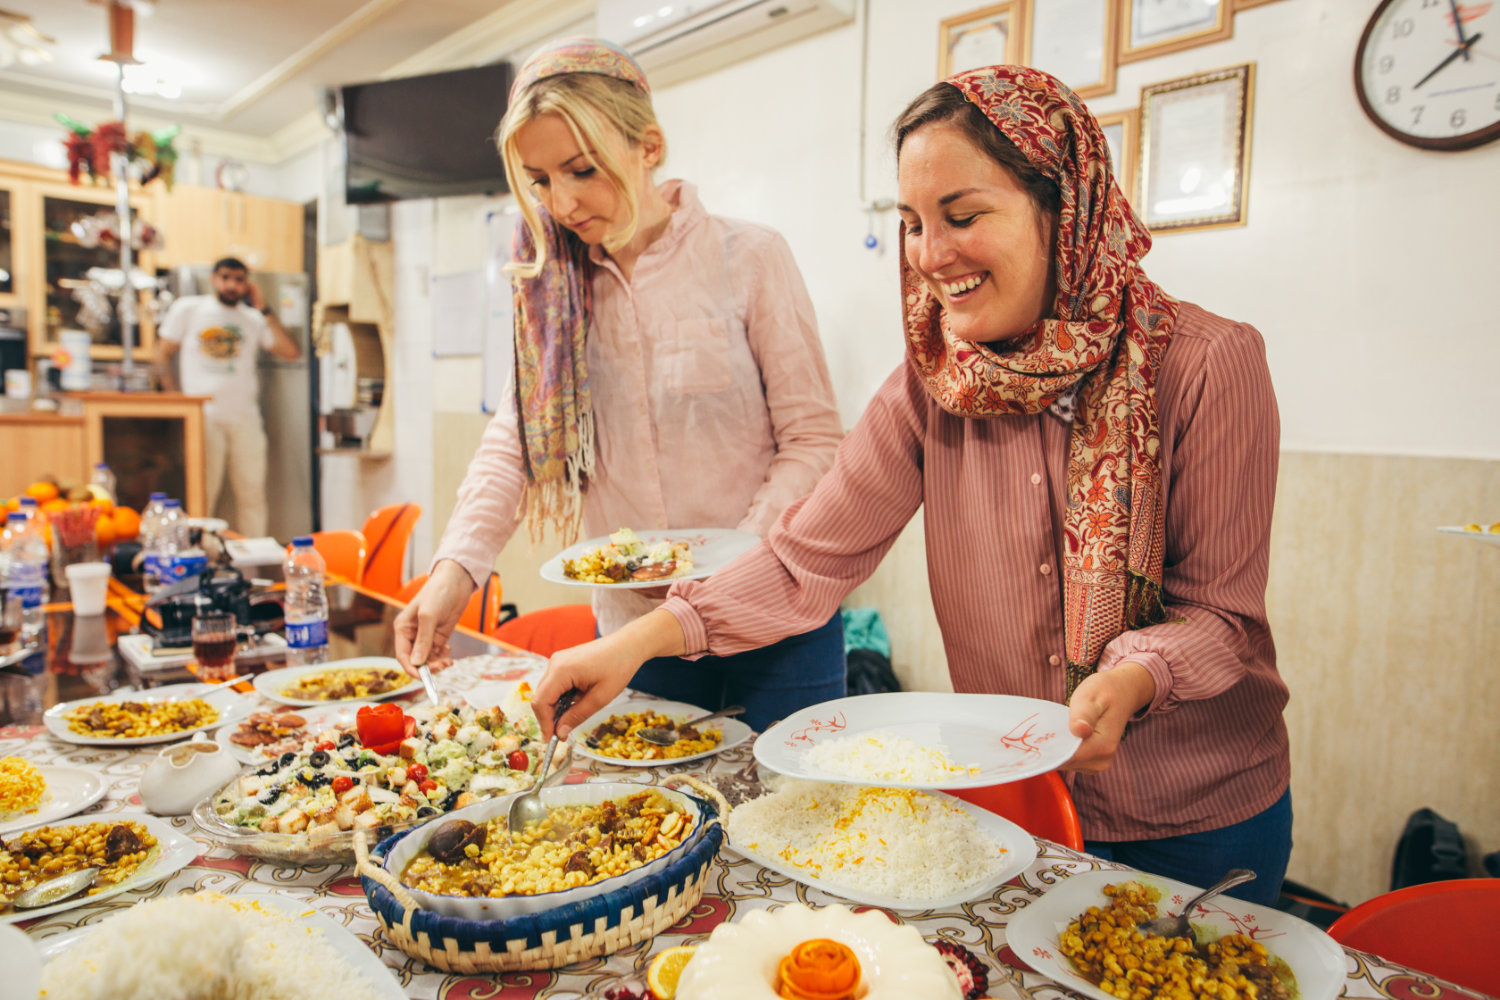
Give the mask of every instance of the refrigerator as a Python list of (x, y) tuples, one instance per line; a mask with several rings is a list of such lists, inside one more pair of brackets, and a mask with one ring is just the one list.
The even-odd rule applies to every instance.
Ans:
[[(283, 361), (261, 350), (258, 362), (258, 384), (260, 407), (267, 437), (267, 472), (268, 534), (283, 542), (316, 530), (318, 460), (316, 453), (317, 378), (310, 334), (309, 276), (300, 272), (251, 271), (249, 281), (260, 289), (264, 300), (302, 350), (297, 361)], [(212, 293), (210, 265), (182, 265), (171, 270), (168, 287), (174, 297)], [(207, 515), (225, 517), (234, 528), (233, 495), (227, 479), (220, 489), (217, 509)]]

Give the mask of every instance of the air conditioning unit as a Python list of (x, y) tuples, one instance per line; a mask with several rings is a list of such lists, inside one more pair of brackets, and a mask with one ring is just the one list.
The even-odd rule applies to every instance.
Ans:
[(595, 33), (625, 48), (642, 64), (654, 86), (666, 86), (854, 19), (854, 0), (597, 0)]

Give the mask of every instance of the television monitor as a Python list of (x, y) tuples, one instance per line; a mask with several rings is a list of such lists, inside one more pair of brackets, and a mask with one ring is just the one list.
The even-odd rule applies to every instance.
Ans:
[(344, 138), (346, 199), (350, 204), (471, 194), (500, 194), (508, 190), (493, 136), (506, 108), (513, 72), (510, 63), (502, 62), (460, 70), (339, 87)]

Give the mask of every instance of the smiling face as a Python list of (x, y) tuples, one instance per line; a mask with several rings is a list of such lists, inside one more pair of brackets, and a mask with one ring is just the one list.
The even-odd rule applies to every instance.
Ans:
[[(590, 245), (603, 243), (607, 235), (628, 226), (628, 208), (617, 187), (590, 157), (594, 151), (582, 148), (569, 125), (558, 113), (544, 113), (523, 124), (514, 135), (520, 162), (535, 194), (553, 217)], [(609, 136), (609, 141), (618, 142), (615, 152), (631, 180), (643, 189), (650, 184), (650, 170), (658, 158), (657, 149), (647, 142), (632, 147), (620, 136)]]
[(904, 251), (907, 261), (943, 305), (953, 334), (964, 341), (989, 342), (1011, 340), (1051, 313), (1056, 293), (1053, 266), (1054, 219), (1040, 211), (1022, 183), (952, 124), (938, 122), (921, 127), (904, 138), (899, 155), (899, 210), (906, 228)]

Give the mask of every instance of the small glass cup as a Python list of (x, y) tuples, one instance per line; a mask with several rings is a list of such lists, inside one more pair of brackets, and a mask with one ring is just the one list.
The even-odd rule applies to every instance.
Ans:
[(235, 675), (234, 661), (238, 643), (237, 621), (233, 615), (220, 613), (198, 615), (193, 619), (192, 630), (193, 656), (198, 665), (197, 675), (200, 681), (213, 682), (227, 680)]

